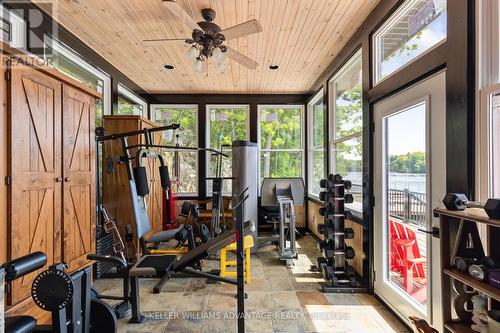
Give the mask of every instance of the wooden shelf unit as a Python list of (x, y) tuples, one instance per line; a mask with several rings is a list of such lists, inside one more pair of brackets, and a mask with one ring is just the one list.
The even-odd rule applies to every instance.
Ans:
[(440, 217), (441, 263), (443, 267), (442, 274), (442, 300), (443, 318), (445, 333), (470, 333), (474, 332), (471, 328), (471, 322), (458, 318), (452, 318), (452, 311), (453, 297), (456, 293), (453, 290), (452, 280), (456, 280), (472, 288), (476, 291), (490, 298), (491, 307), (496, 309), (500, 307), (500, 290), (485, 282), (478, 281), (466, 273), (461, 272), (451, 265), (452, 259), (458, 247), (457, 245), (460, 230), (477, 231), (478, 225), (483, 225), (487, 230), (487, 242), (482, 244), (487, 255), (489, 255), (495, 258), (500, 258), (500, 250), (498, 246), (492, 246), (493, 240), (500, 241), (500, 220), (490, 219), (482, 209), (474, 208), (470, 208), (463, 211), (451, 211), (442, 208), (434, 209), (434, 215)]

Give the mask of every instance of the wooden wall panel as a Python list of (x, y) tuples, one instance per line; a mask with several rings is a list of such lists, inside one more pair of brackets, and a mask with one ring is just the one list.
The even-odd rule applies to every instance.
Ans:
[[(11, 127), (10, 145), (15, 156), (11, 161), (12, 182), (16, 185), (11, 187), (12, 199), (11, 204), (12, 208), (10, 242), (10, 258), (16, 258), (37, 251), (43, 251), (47, 256), (47, 266), (61, 260), (60, 237), (62, 175), (61, 170), (61, 83), (41, 73), (24, 66), (19, 65), (12, 70), (11, 89), (12, 93), (11, 100), (13, 112), (10, 113)], [(36, 276), (37, 271), (13, 282), (12, 292), (10, 298), (11, 303), (16, 303), (29, 296), (32, 279)]]
[[(353, 222), (349, 220), (346, 220), (345, 225), (346, 228), (353, 228), (355, 235), (354, 239), (350, 240), (346, 240), (346, 244), (352, 247), (355, 251), (356, 255), (354, 259), (348, 261), (357, 273), (361, 276), (363, 276), (363, 261), (364, 257), (363, 252), (363, 225)], [(323, 206), (313, 201), (309, 200), (308, 203), (308, 226), (310, 231), (316, 235), (319, 239), (324, 239), (323, 235), (320, 234), (317, 230), (317, 225), (323, 223), (323, 217), (319, 213), (319, 208)]]
[(63, 178), (64, 182), (63, 201), (64, 212), (62, 229), (63, 241), (62, 259), (69, 264), (69, 270), (81, 267), (87, 263), (86, 255), (95, 251), (95, 223), (96, 219), (95, 192), (95, 165), (96, 161), (95, 142), (95, 113), (94, 98), (72, 87), (65, 85), (63, 91), (63, 143), (64, 147), (63, 160)]

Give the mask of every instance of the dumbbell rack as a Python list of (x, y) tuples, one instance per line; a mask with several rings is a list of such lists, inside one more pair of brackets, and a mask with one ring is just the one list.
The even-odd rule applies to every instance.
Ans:
[[(452, 259), (456, 256), (464, 256), (464, 251), (469, 251), (464, 244), (462, 235), (472, 234), (474, 247), (488, 245), (485, 249), (486, 254), (494, 258), (500, 258), (500, 248), (496, 245), (500, 236), (500, 220), (489, 218), (483, 209), (473, 208), (467, 208), (463, 211), (454, 211), (436, 207), (433, 212), (435, 217), (439, 217), (440, 222), (439, 229), (439, 236), (441, 251), (440, 256), (442, 268), (441, 275), (441, 291), (442, 315), (444, 326), (444, 333), (467, 332), (473, 332), (470, 327), (470, 299), (478, 292), (488, 297), (490, 309), (500, 309), (500, 290), (486, 282), (477, 280), (467, 273), (459, 271), (453, 264)], [(487, 229), (487, 240), (485, 244), (480, 243), (478, 228), (479, 224)]]
[(324, 206), (319, 210), (324, 219), (324, 223), (318, 225), (318, 232), (324, 236), (324, 240), (318, 243), (318, 247), (322, 252), (324, 256), (317, 259), (317, 268), (322, 274), (326, 282), (322, 287), (322, 291), (326, 293), (341, 292), (363, 292), (367, 290), (360, 287), (353, 269), (346, 261), (346, 259), (353, 259), (355, 255), (354, 249), (346, 244), (345, 240), (354, 238), (354, 231), (350, 228), (345, 228), (345, 219), (351, 217), (351, 212), (345, 209), (345, 203), (353, 203), (353, 196), (344, 191), (350, 189), (351, 185), (350, 181), (344, 181), (340, 175), (329, 175), (327, 179), (321, 180), (320, 185), (324, 190), (320, 195), (320, 200), (324, 202)]

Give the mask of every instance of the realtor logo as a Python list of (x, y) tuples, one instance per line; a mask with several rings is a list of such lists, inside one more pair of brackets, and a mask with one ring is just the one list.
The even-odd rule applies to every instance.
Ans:
[(0, 9), (0, 39), (11, 46), (22, 51), (27, 51), (41, 58), (46, 58), (47, 49), (51, 50), (53, 48), (47, 48), (45, 44), (48, 39), (45, 37), (49, 36), (56, 40), (58, 36), (58, 26), (55, 18), (57, 14), (57, 1), (51, 0), (43, 0), (37, 1), (35, 5), (29, 0), (3, 0)]

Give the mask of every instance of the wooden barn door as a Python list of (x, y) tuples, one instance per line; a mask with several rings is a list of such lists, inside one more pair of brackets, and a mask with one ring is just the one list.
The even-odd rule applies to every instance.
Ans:
[[(10, 164), (12, 180), (11, 191), (11, 227), (10, 259), (16, 258), (37, 251), (43, 251), (48, 257), (47, 266), (60, 260), (60, 235), (62, 174), (61, 169), (61, 83), (41, 73), (17, 64), (12, 70), (11, 90), (10, 137)], [(30, 293), (31, 283), (38, 272), (35, 272), (13, 282), (10, 303), (16, 303), (28, 297)]]
[(64, 179), (63, 196), (63, 221), (62, 232), (63, 236), (62, 259), (69, 264), (70, 270), (80, 267), (87, 262), (86, 255), (94, 250), (95, 244), (95, 220), (96, 216), (95, 203), (95, 133), (94, 101), (92, 97), (80, 91), (65, 85), (63, 89), (63, 106), (64, 110), (62, 118), (63, 136), (63, 175)]

